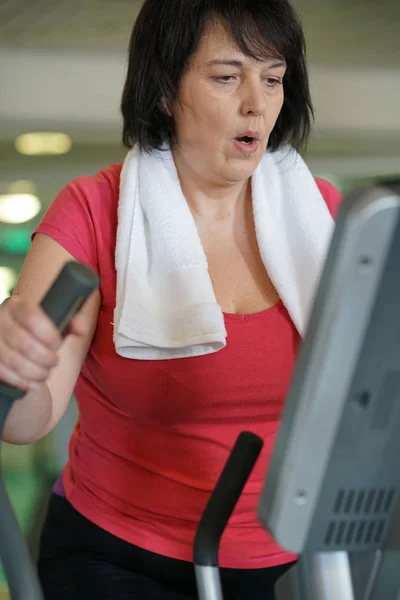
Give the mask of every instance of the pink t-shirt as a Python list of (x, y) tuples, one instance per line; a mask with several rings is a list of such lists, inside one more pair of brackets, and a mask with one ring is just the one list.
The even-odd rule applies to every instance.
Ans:
[[(122, 539), (155, 553), (188, 561), (192, 560), (193, 542), (197, 524), (237, 436), (243, 430), (253, 431), (264, 439), (264, 448), (223, 536), (220, 552), (220, 566), (234, 568), (261, 568), (285, 563), (296, 558), (278, 546), (257, 520), (256, 511), (295, 362), (300, 338), (281, 300), (273, 309), (252, 315), (224, 315), (228, 335), (226, 348), (211, 355), (167, 361), (140, 361), (123, 358), (116, 354), (113, 342), (113, 315), (116, 293), (116, 274), (114, 265), (119, 179), (122, 165), (113, 165), (92, 177), (82, 177), (68, 184), (58, 195), (36, 231), (51, 236), (78, 260), (94, 268), (100, 275), (101, 308), (94, 337), (75, 389), (75, 394), (79, 408), (79, 419), (70, 441), (69, 460), (63, 472), (63, 487), (67, 498), (77, 511), (99, 526)], [(327, 181), (317, 180), (318, 185), (332, 215), (336, 215), (340, 200), (340, 194)]]

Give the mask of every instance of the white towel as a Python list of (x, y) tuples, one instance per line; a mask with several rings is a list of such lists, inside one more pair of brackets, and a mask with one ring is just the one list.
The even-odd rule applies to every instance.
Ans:
[[(117, 354), (127, 358), (149, 360), (162, 360), (202, 355), (218, 351), (226, 346), (227, 337), (222, 310), (217, 302), (209, 274), (207, 261), (192, 213), (183, 195), (172, 154), (170, 149), (152, 154), (140, 153), (135, 147), (128, 153), (121, 172), (116, 253), (117, 291), (114, 318), (114, 341)], [(298, 153), (288, 147), (276, 152), (267, 152), (252, 177), (253, 208), (257, 240), (264, 265), (300, 335), (304, 334), (315, 293), (322, 272), (334, 227), (334, 223), (310, 171)]]

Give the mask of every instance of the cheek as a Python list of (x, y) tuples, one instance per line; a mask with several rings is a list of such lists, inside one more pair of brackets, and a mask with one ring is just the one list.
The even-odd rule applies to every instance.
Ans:
[(275, 97), (270, 99), (269, 105), (269, 109), (267, 112), (267, 119), (271, 129), (273, 128), (280, 114), (283, 107), (284, 101), (284, 94), (282, 93)]
[(232, 121), (227, 110), (226, 103), (217, 101), (209, 96), (203, 97), (199, 94), (195, 101), (190, 101), (184, 108), (182, 112), (182, 117), (180, 125), (180, 136), (188, 142), (194, 142), (198, 147), (203, 146), (211, 146), (215, 144), (215, 140), (221, 139), (221, 131), (226, 129)]
[(226, 98), (220, 95), (206, 83), (202, 81), (197, 84), (192, 85), (186, 92), (184, 99), (185, 106), (191, 119), (201, 126), (210, 126), (210, 123), (214, 127), (227, 119), (227, 113), (229, 109), (229, 103)]

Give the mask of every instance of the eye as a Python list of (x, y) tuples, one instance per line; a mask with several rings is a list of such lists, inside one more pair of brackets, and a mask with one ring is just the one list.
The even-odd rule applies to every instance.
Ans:
[(265, 80), (268, 86), (271, 87), (277, 87), (277, 86), (282, 84), (282, 80), (274, 78), (266, 78)]
[(223, 76), (220, 76), (215, 78), (216, 81), (223, 84), (227, 84), (232, 82), (235, 78), (235, 76), (231, 75), (227, 75)]

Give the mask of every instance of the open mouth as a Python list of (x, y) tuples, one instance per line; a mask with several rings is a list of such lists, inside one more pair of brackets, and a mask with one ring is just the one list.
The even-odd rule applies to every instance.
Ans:
[(245, 136), (244, 137), (234, 138), (239, 142), (248, 145), (252, 145), (255, 140), (256, 139), (251, 137)]
[(243, 154), (247, 156), (251, 156), (255, 155), (258, 151), (259, 147), (259, 137), (244, 135), (246, 136), (240, 136), (234, 139), (234, 144), (239, 151)]

